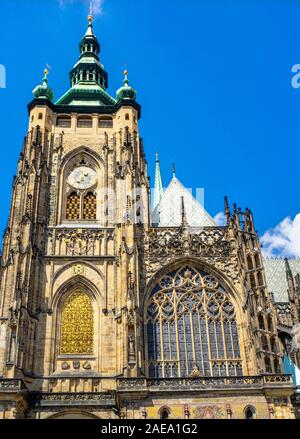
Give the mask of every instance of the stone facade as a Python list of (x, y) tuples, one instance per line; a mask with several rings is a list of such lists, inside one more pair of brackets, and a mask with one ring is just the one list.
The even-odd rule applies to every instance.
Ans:
[[(231, 213), (227, 202), (225, 208), (227, 224), (223, 227), (190, 228), (182, 205), (182, 224), (178, 227), (154, 227), (151, 222), (150, 189), (146, 162), (138, 125), (140, 110), (127, 80), (118, 101), (113, 100), (105, 105), (52, 103), (50, 94), (39, 90), (29, 107), (29, 124), (14, 181), (9, 222), (4, 234), (0, 273), (0, 418), (135, 418), (246, 418), (295, 418), (292, 404), (293, 388), (291, 377), (283, 374), (282, 363), (284, 347), (279, 336), (276, 306), (267, 288), (259, 240), (255, 231), (252, 212), (235, 208)], [(150, 374), (151, 353), (148, 349), (147, 325), (150, 301), (163, 278), (185, 269), (183, 281), (186, 288), (203, 275), (206, 292), (217, 297), (227, 297), (228, 313), (233, 313), (238, 333), (238, 360), (219, 350), (219, 358), (213, 358), (212, 343), (206, 345), (208, 360), (203, 352), (201, 362), (196, 351), (196, 329), (191, 330), (192, 336), (185, 332), (185, 340), (171, 343), (179, 351), (184, 343), (194, 349), (186, 352), (186, 358), (168, 361), (166, 351), (161, 358), (156, 353), (155, 367), (161, 368), (156, 377)], [(86, 194), (95, 196), (95, 206), (86, 213)], [(89, 168), (96, 177), (91, 189), (87, 186)], [(79, 180), (69, 181), (72, 170), (80, 168)], [(169, 317), (178, 337), (177, 316)], [(194, 297), (200, 301), (200, 290), (194, 287)], [(70, 219), (67, 205), (78, 219)], [(88, 214), (95, 215), (93, 219), (83, 217)], [(217, 305), (224, 311), (225, 302)], [(213, 319), (204, 316), (208, 325)], [(205, 367), (212, 368), (207, 377)], [(78, 78), (74, 71), (73, 86)], [(217, 296), (216, 283), (221, 289)], [(230, 320), (224, 317), (222, 325)]]

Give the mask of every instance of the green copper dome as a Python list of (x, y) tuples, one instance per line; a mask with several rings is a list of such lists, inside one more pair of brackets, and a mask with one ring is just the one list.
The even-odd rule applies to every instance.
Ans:
[(48, 81), (47, 74), (48, 76), (48, 71), (46, 68), (44, 72), (43, 83), (40, 85), (36, 86), (34, 90), (33, 91), (34, 96), (37, 98), (46, 98), (50, 100), (53, 100), (54, 96), (53, 90), (48, 86)]
[(137, 93), (130, 85), (129, 87), (128, 72), (126, 69), (124, 72), (125, 77), (123, 81), (123, 86), (119, 89), (118, 90), (116, 95), (117, 101), (126, 100), (136, 100), (136, 97)]

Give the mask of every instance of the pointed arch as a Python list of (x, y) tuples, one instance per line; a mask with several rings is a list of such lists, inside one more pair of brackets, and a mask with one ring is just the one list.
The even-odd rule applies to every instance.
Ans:
[[(99, 201), (105, 197), (105, 178), (106, 172), (103, 160), (97, 152), (85, 146), (81, 146), (67, 153), (63, 158), (59, 168), (59, 185), (60, 189), (57, 201), (57, 221), (60, 223), (82, 222), (93, 221), (99, 223), (104, 217), (104, 204)], [(78, 168), (79, 175), (86, 176), (87, 185), (80, 185), (80, 181), (76, 181), (76, 177), (69, 178), (76, 168)], [(88, 186), (89, 182), (92, 183)]]
[(150, 283), (144, 305), (145, 321), (145, 342), (146, 350), (145, 355), (149, 377), (161, 378), (198, 376), (242, 376), (242, 361), (238, 326), (236, 301), (230, 288), (200, 262), (197, 264), (189, 262), (185, 259), (163, 269)]
[(61, 313), (60, 338), (60, 355), (92, 355), (94, 351), (93, 341), (94, 337), (94, 320), (92, 303), (90, 297), (79, 287), (64, 300)]
[[(101, 359), (99, 354), (101, 347), (99, 335), (101, 330), (100, 320), (101, 316), (102, 298), (98, 287), (85, 276), (77, 275), (69, 278), (63, 282), (67, 274), (64, 270), (61, 270), (53, 286), (54, 290), (53, 299), (49, 304), (53, 311), (52, 327), (51, 331), (52, 335), (53, 343), (51, 347), (51, 364), (54, 371), (58, 370), (62, 371), (63, 362), (78, 358), (79, 355), (89, 361), (99, 365)], [(68, 269), (72, 268), (72, 264), (68, 264)], [(55, 291), (55, 285), (60, 285)]]

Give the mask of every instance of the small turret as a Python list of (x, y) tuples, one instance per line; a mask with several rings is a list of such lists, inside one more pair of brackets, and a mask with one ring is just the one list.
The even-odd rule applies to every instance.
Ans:
[(128, 72), (127, 70), (124, 70), (124, 75), (123, 86), (119, 89), (117, 91), (116, 97), (117, 101), (128, 100), (136, 100), (136, 97), (137, 93), (130, 85), (129, 87)]
[(48, 69), (45, 69), (44, 72), (43, 82), (42, 84), (35, 87), (33, 91), (34, 96), (39, 99), (40, 98), (44, 98), (51, 100), (53, 100), (54, 96), (53, 90), (48, 86), (48, 76), (49, 72)]

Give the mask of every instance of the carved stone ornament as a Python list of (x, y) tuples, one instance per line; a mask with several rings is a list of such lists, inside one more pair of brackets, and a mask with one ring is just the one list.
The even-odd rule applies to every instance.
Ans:
[(92, 369), (91, 368), (91, 366), (90, 362), (86, 361), (87, 362), (84, 362), (83, 366), (82, 364), (83, 369), (88, 370)]
[(175, 259), (186, 255), (198, 257), (206, 261), (206, 262), (222, 271), (236, 284), (240, 282), (239, 278), (238, 263), (237, 257), (233, 248), (226, 228), (212, 227), (206, 227), (205, 229), (197, 230), (190, 229), (189, 238), (186, 236), (186, 232), (183, 227), (175, 229), (173, 228), (154, 228), (150, 229), (149, 233), (145, 238), (145, 263), (147, 271), (147, 277), (148, 279), (164, 265), (171, 262)]
[(73, 368), (77, 370), (80, 369), (80, 361), (73, 361)]
[(219, 406), (212, 405), (210, 406), (195, 407), (193, 411), (196, 417), (200, 419), (216, 419), (225, 418), (225, 413), (223, 408)]
[(66, 362), (65, 362), (63, 363), (62, 364), (62, 370), (66, 370), (70, 369), (70, 365)]
[(73, 266), (73, 274), (74, 276), (78, 275), (85, 276), (85, 266), (81, 264), (77, 264)]

